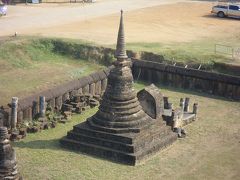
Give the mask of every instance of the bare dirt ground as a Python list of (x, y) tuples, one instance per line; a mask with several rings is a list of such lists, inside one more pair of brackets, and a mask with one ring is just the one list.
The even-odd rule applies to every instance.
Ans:
[[(212, 3), (206, 2), (207, 3), (186, 2), (184, 3), (180, 3), (150, 7), (128, 12), (125, 13), (125, 22), (127, 42), (159, 42), (163, 43), (178, 42), (189, 42), (209, 38), (240, 38), (240, 19), (220, 19), (210, 14)], [(36, 33), (47, 36), (55, 36), (86, 39), (102, 44), (112, 44), (116, 42), (116, 36), (119, 14), (115, 14), (83, 21), (75, 21), (77, 22), (63, 24), (58, 26), (39, 29)]]
[[(0, 36), (12, 34), (17, 31), (21, 34), (26, 33), (26, 34), (31, 33), (31, 34), (40, 33), (39, 28), (49, 28), (53, 26), (66, 24), (72, 22), (88, 20), (95, 17), (105, 16), (107, 15), (116, 13), (123, 9), (126, 11), (130, 11), (141, 8), (150, 7), (162, 4), (169, 4), (183, 0), (130, 0), (120, 0), (122, 1), (114, 0), (99, 0), (95, 3), (76, 3), (68, 4), (70, 3), (56, 4), (47, 4), (31, 5), (27, 5), (9, 6), (9, 11), (7, 16), (0, 19), (0, 25), (1, 29)], [(61, 29), (64, 30), (64, 28)]]
[(217, 18), (210, 13), (213, 3), (209, 2), (200, 2), (172, 0), (171, 1), (159, 0), (153, 0), (149, 1), (143, 0), (133, 0), (129, 1), (125, 0), (118, 1), (112, 0), (103, 0), (93, 4), (46, 4), (25, 6), (25, 5), (10, 7), (9, 13), (9, 17), (0, 19), (1, 30), (0, 35), (7, 35), (12, 34), (16, 31), (20, 34), (49, 36), (84, 39), (102, 44), (114, 44), (116, 40), (116, 36), (119, 16), (119, 8), (125, 9), (125, 22), (127, 38), (127, 42), (159, 42), (163, 43), (176, 42), (190, 42), (194, 40), (198, 40), (210, 38), (217, 38), (228, 39), (229, 36), (233, 39), (240, 39), (240, 20), (231, 18), (225, 19), (221, 19)]

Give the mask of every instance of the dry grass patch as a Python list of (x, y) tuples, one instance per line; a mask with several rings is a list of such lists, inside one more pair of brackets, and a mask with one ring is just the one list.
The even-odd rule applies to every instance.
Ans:
[[(94, 114), (97, 109), (92, 109), (85, 112), (81, 115), (74, 116), (71, 122), (64, 125), (59, 124), (57, 128), (49, 130), (36, 134), (29, 134), (27, 138), (19, 142), (14, 143), (17, 154), (19, 168), (25, 179), (67, 179), (71, 180), (88, 179), (157, 179), (213, 179), (237, 179), (239, 176), (240, 156), (239, 152), (240, 144), (240, 121), (239, 123), (240, 114), (239, 110), (240, 106), (240, 102), (234, 102), (212, 96), (196, 93), (189, 91), (184, 91), (177, 89), (162, 87), (162, 91), (165, 95), (170, 97), (170, 101), (178, 105), (180, 97), (190, 97), (192, 102), (199, 102), (199, 120), (186, 127), (188, 134), (187, 138), (179, 140), (171, 146), (153, 157), (139, 166), (133, 167), (110, 162), (76, 152), (63, 149), (60, 146), (58, 140), (65, 135), (71, 129), (73, 125), (83, 121), (88, 117)], [(137, 89), (144, 88), (144, 84), (139, 83), (135, 85)]]
[(52, 51), (52, 44), (45, 44), (37, 38), (23, 37), (24, 38), (11, 39), (13, 40), (3, 42), (0, 47), (0, 74), (1, 72), (0, 81), (1, 86), (0, 93), (0, 106), (10, 102), (12, 96), (23, 97), (30, 94), (53, 87), (62, 83), (68, 81), (84, 76), (96, 71), (104, 68), (105, 67), (92, 61), (80, 59), (75, 59), (69, 55), (67, 56), (58, 54)]

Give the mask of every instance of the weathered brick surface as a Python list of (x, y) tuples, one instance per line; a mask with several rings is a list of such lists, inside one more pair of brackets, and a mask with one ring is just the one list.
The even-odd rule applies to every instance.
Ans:
[(148, 82), (153, 82), (165, 85), (187, 89), (191, 89), (196, 91), (203, 92), (225, 97), (237, 100), (240, 100), (240, 94), (239, 90), (240, 86), (240, 77), (217, 73), (200, 70), (175, 66), (164, 64), (134, 59), (132, 69), (135, 80), (142, 80)]
[[(46, 100), (53, 108), (57, 106), (61, 107), (62, 102), (66, 100), (69, 96), (77, 94), (85, 93), (89, 93), (90, 84), (95, 84), (96, 82), (97, 86), (96, 88), (95, 85), (94, 85), (94, 89), (90, 89), (94, 96), (97, 89), (97, 94), (102, 94), (102, 91), (104, 91), (106, 87), (106, 79), (108, 75), (110, 70), (106, 69), (89, 75), (75, 80), (70, 81), (52, 88), (52, 89), (45, 90), (18, 100), (18, 123), (22, 122), (25, 119), (30, 119), (30, 120), (36, 116), (39, 112), (39, 106), (38, 108), (39, 100), (39, 96), (45, 96)], [(102, 81), (104, 82), (102, 86)], [(6, 124), (9, 124), (9, 123), (6, 122)]]

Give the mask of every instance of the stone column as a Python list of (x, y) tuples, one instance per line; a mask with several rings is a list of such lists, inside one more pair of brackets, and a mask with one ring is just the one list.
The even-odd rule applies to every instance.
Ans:
[(185, 102), (184, 104), (184, 99), (182, 98), (180, 98), (180, 106), (182, 111), (184, 110), (184, 106)]
[(230, 98), (234, 97), (233, 96), (233, 85), (229, 84), (227, 84), (226, 92), (225, 93), (225, 97)]
[(89, 91), (91, 95), (95, 95), (95, 83), (91, 83), (93, 84), (90, 84), (89, 89)]
[(189, 104), (190, 98), (186, 97), (188, 98), (185, 98), (184, 107), (184, 112), (188, 112), (189, 110)]
[(102, 94), (104, 92), (107, 86), (107, 78), (106, 78), (102, 80), (101, 84), (102, 88), (101, 86)]
[(18, 119), (17, 121), (19, 122), (23, 122), (23, 118), (24, 120), (23, 115), (23, 111), (19, 111), (17, 115), (18, 116), (17, 120)]
[(97, 95), (101, 95), (102, 91), (101, 90), (101, 81), (97, 81), (95, 84), (95, 94)]
[(23, 110), (23, 117), (24, 121), (26, 119), (28, 119), (28, 109), (27, 108)]
[(149, 81), (147, 82), (152, 83), (152, 70), (151, 69), (147, 71), (148, 75), (147, 74), (148, 80)]
[(44, 117), (45, 115), (45, 109), (46, 111), (45, 103), (45, 96), (40, 96), (39, 99), (39, 112), (40, 110), (39, 114), (40, 112), (40, 117)]
[(89, 92), (89, 84), (85, 86), (84, 86), (82, 90), (83, 94), (88, 94)]
[(53, 99), (50, 99), (48, 103), (48, 108), (50, 105), (51, 109), (54, 109), (55, 107), (55, 98), (51, 98)]
[[(167, 120), (168, 118), (167, 122), (170, 123), (168, 122), (172, 121), (173, 113), (173, 104), (171, 103), (167, 103), (169, 104), (165, 105), (164, 110), (164, 115), (167, 116)], [(170, 116), (170, 120), (169, 118)]]
[(198, 110), (198, 103), (194, 103), (193, 108), (193, 114), (196, 114), (197, 116)]
[[(33, 118), (32, 113), (32, 107), (29, 107), (28, 110), (28, 119), (31, 120), (32, 120), (32, 116)], [(19, 123), (21, 123), (20, 121)]]
[(169, 109), (169, 106), (168, 97), (163, 97), (164, 105), (164, 109)]
[(18, 98), (16, 97), (12, 97), (11, 110), (11, 129), (14, 129), (12, 130), (16, 129), (17, 121), (17, 116), (18, 102)]
[(38, 113), (38, 105), (37, 101), (33, 101), (32, 110), (32, 114), (33, 120), (35, 118)]
[(57, 97), (55, 101), (56, 102), (55, 106), (56, 104), (57, 111), (60, 111), (63, 103), (62, 99), (63, 100), (62, 96), (58, 96), (60, 97)]

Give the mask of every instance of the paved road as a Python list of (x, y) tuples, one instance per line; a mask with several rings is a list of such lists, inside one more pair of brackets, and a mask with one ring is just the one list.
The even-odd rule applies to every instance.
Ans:
[(125, 11), (129, 11), (163, 4), (167, 4), (185, 1), (183, 0), (101, 0), (96, 3), (90, 4), (70, 4), (54, 5), (50, 4), (29, 5), (25, 5), (9, 6), (8, 16), (0, 18), (0, 28), (1, 26), (0, 36), (12, 35), (14, 32), (18, 32), (20, 34), (25, 32), (29, 29), (41, 28), (46, 27), (60, 25), (65, 23), (69, 23), (84, 20), (90, 19), (95, 17), (104, 16), (119, 12), (121, 8)]

